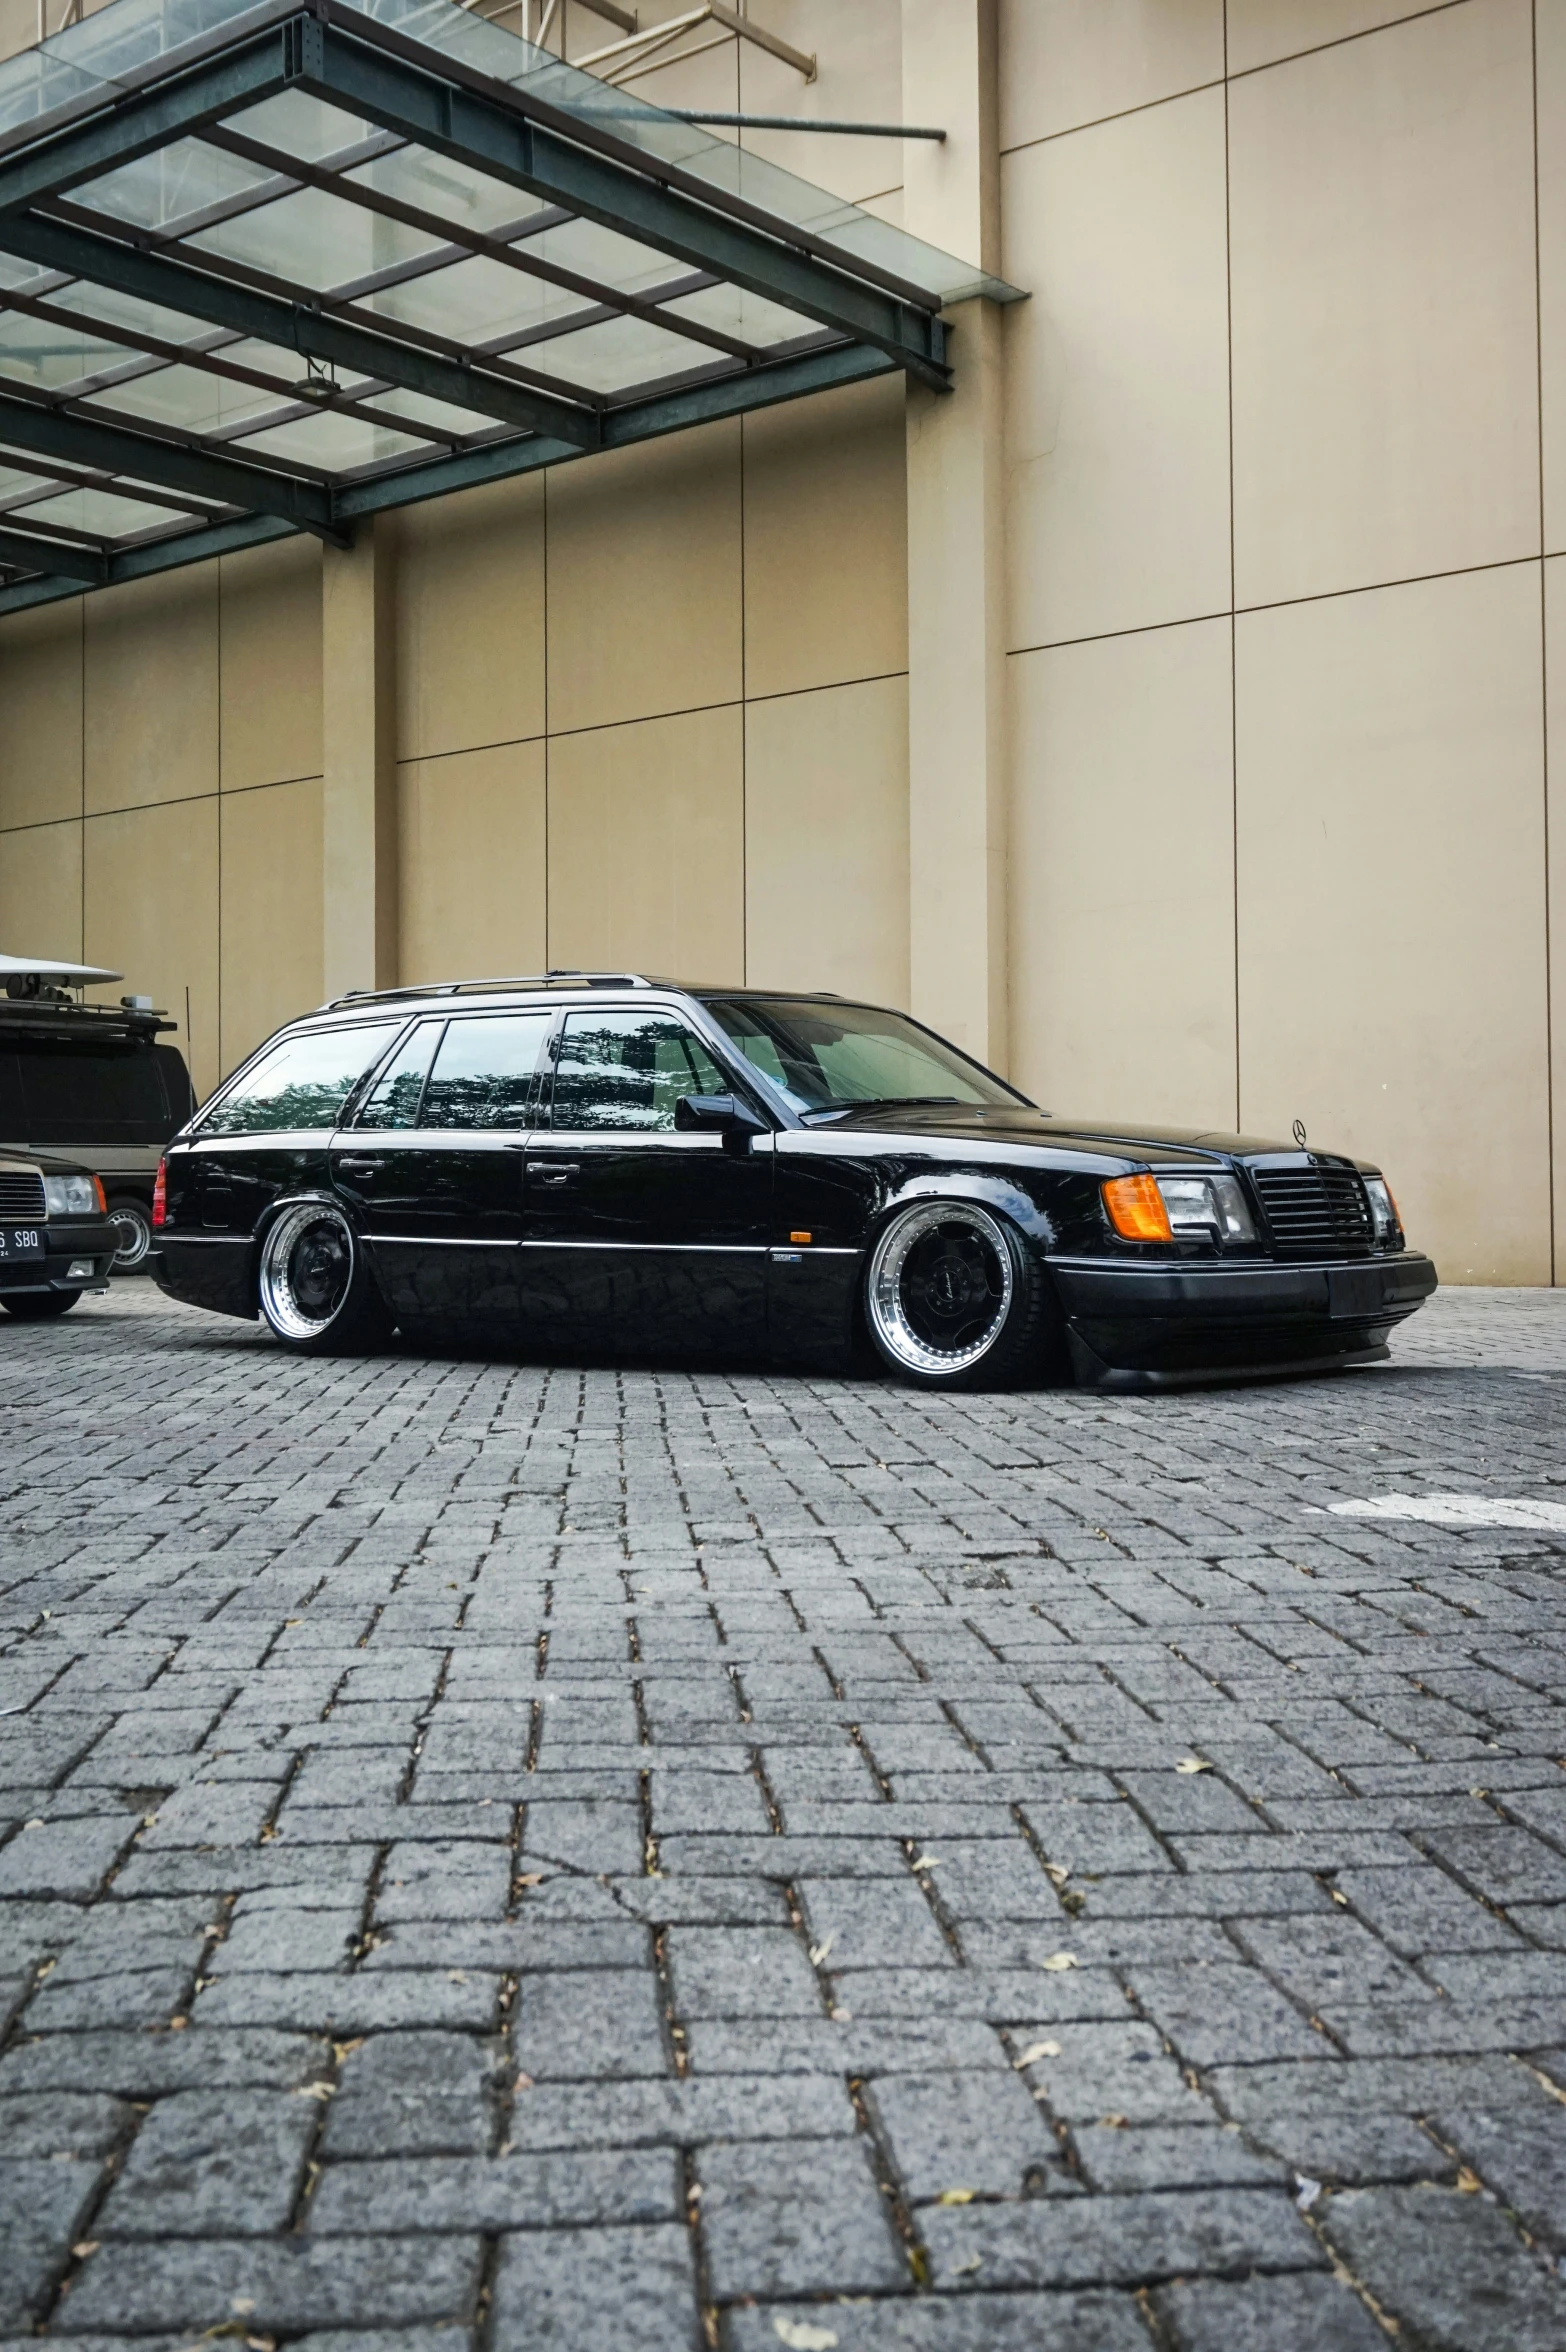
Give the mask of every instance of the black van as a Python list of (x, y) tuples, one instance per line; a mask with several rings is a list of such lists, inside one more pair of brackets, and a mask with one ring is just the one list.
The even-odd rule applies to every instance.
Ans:
[(0, 997), (0, 1148), (59, 1154), (100, 1176), (119, 1241), (115, 1272), (138, 1270), (150, 1248), (152, 1190), (162, 1146), (197, 1107), (189, 1073), (179, 1049), (156, 1040), (176, 1027), (143, 1000), (126, 1000), (118, 1007), (89, 1006), (32, 975), (10, 974)]

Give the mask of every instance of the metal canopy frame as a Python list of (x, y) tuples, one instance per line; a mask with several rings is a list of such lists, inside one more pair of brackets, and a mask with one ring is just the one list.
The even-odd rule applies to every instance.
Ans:
[[(0, 613), (304, 531), (344, 545), (358, 517), (898, 369), (937, 390), (949, 383), (941, 305), (970, 271), (766, 165), (686, 151), (700, 134), (486, 25), (483, 72), (447, 36), (446, 17), (477, 30), (448, 0), (390, 0), (428, 39), (368, 12), (389, 0), (207, 0), (203, 29), (0, 136)], [(377, 266), (322, 285), (308, 264), (277, 266), (277, 206), (303, 203), (330, 223), (359, 223)], [(483, 284), (516, 289), (520, 307), (471, 340), (440, 329), (441, 271), (491, 271)], [(277, 135), (276, 99), (316, 100), (337, 144)], [(622, 337), (634, 381), (595, 380), (580, 354), (593, 329)], [(193, 207), (157, 210), (192, 154), (223, 194)], [(476, 223), (438, 201), (441, 159), (451, 187), (479, 191), (491, 215)], [(358, 430), (356, 462), (323, 460), (322, 418)], [(149, 0), (119, 0), (45, 47), (65, 57), (73, 40)], [(206, 386), (217, 414), (199, 430), (170, 413)], [(553, 70), (501, 77), (512, 50)], [(142, 163), (161, 191), (148, 217)], [(959, 289), (1011, 298), (996, 280)], [(775, 185), (791, 209), (759, 202)]]

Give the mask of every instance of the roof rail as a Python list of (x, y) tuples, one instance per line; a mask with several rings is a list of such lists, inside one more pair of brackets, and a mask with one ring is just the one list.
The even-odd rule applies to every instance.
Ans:
[(544, 974), (498, 977), (452, 982), (407, 985), (389, 989), (349, 991), (316, 1009), (321, 1013), (348, 1006), (479, 993), (557, 986), (578, 987), (601, 987), (606, 986), (648, 988), (655, 984), (639, 973), (587, 971), (553, 967)]

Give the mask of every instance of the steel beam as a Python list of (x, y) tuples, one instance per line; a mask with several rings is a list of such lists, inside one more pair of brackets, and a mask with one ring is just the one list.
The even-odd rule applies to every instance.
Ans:
[(116, 424), (30, 402), (0, 392), (0, 445), (52, 457), (100, 472), (125, 474), (253, 513), (262, 513), (334, 540), (343, 536), (330, 491), (323, 484), (241, 463), (228, 456), (129, 431)]
[[(275, 517), (243, 516), (108, 555), (104, 584), (111, 586), (297, 534), (291, 524)], [(82, 583), (56, 574), (0, 587), (0, 614), (82, 593)]]
[(24, 565), (45, 573), (57, 574), (73, 582), (97, 586), (105, 585), (108, 575), (108, 558), (87, 546), (65, 544), (0, 525), (0, 561), (8, 565)]
[(161, 251), (150, 252), (61, 220), (34, 214), (0, 214), (0, 249), (276, 346), (494, 418), (521, 431), (546, 433), (589, 449), (601, 444), (596, 412), (550, 394), (480, 373), (464, 362), (364, 327), (304, 302), (291, 302)]

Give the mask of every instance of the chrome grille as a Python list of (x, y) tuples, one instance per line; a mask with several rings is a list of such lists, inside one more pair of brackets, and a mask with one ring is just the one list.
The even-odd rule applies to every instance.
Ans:
[(1279, 1257), (1300, 1257), (1321, 1254), (1363, 1254), (1371, 1248), (1373, 1236), (1367, 1199), (1361, 1180), (1352, 1168), (1314, 1164), (1303, 1167), (1252, 1167), (1251, 1172)]
[(35, 1172), (0, 1172), (0, 1219), (42, 1220), (45, 1214), (45, 1198), (42, 1176)]

